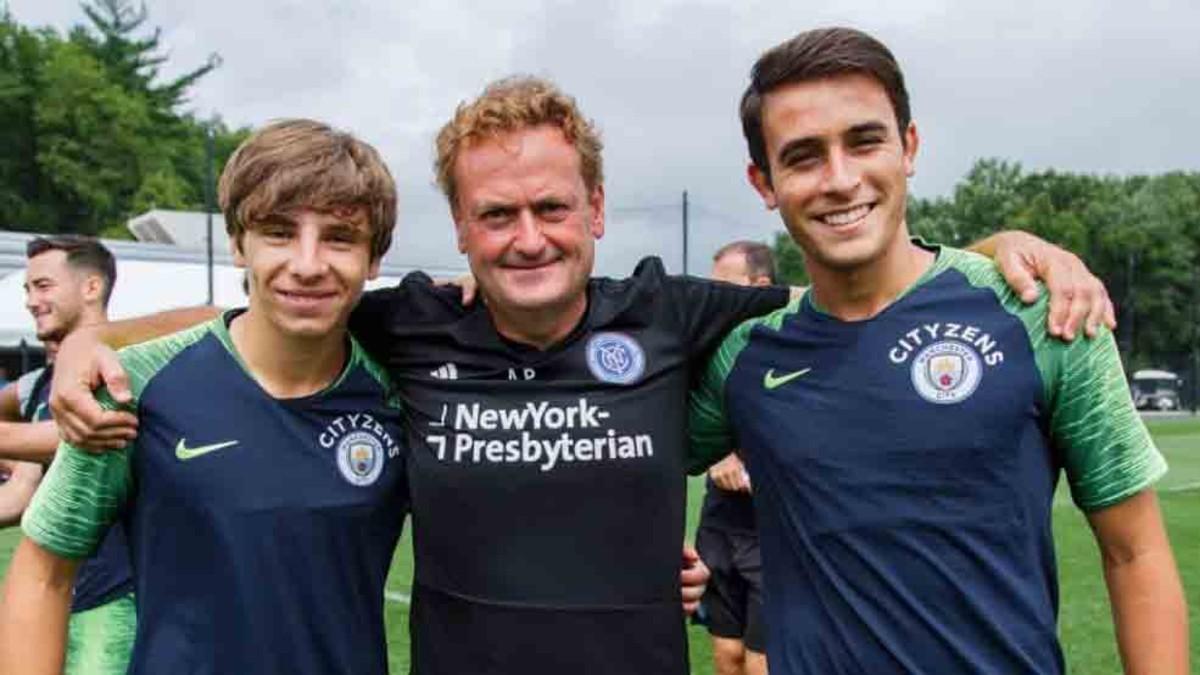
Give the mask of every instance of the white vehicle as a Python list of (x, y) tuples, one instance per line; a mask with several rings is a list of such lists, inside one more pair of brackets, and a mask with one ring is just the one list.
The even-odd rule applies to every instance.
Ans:
[(1175, 373), (1163, 370), (1146, 369), (1134, 372), (1132, 376), (1131, 394), (1136, 407), (1142, 409), (1165, 411), (1178, 410), (1180, 406), (1180, 391), (1182, 384), (1181, 378)]

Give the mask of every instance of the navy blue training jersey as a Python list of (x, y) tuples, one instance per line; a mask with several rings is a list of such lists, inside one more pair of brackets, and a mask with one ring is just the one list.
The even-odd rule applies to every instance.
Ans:
[(660, 262), (650, 258), (625, 280), (594, 279), (589, 283), (587, 315), (562, 342), (544, 351), (511, 342), (498, 334), (485, 307), (459, 308), (456, 289), (435, 289), (422, 277), (410, 277), (397, 288), (367, 294), (352, 320), (351, 329), (390, 371), (402, 395), (412, 450), (409, 463), (416, 570), (411, 623), (414, 672), (418, 675), (682, 675), (688, 671), (679, 584), (680, 554), (684, 533), (686, 392), (696, 367), (736, 322), (784, 304), (787, 296), (783, 289), (754, 289), (666, 276)]
[(363, 674), (387, 672), (383, 587), (406, 510), (405, 465), (398, 410), (387, 404), (386, 377), (354, 342), (343, 374), (323, 392), (298, 399), (273, 399), (246, 371), (235, 353), (224, 319), (121, 351), (121, 360), (131, 378), (140, 425), (136, 443), (124, 451), (95, 456), (64, 446), (23, 522), (27, 535), (49, 551), (72, 558), (88, 554), (113, 522), (126, 522), (135, 569), (138, 626), (131, 668), (132, 674)]
[(1143, 490), (1166, 469), (1132, 405), (1111, 333), (1065, 345), (1045, 335), (1047, 300), (1026, 307), (1011, 293), (989, 260), (942, 247), (933, 266), (911, 290), (870, 320), (844, 323), (818, 310), (808, 298), (738, 328), (719, 349), (692, 405), (692, 435), (699, 452), (717, 459), (732, 446), (744, 450), (753, 483), (763, 556), (768, 655), (772, 675), (851, 673), (1062, 673), (1063, 660), (1055, 629), (1058, 598), (1051, 518), (1056, 482), (1064, 469), (1076, 503), (1087, 512), (1105, 508)]
[[(116, 523), (108, 531), (97, 550), (82, 563), (78, 570), (73, 588), (71, 612), (84, 612), (133, 592), (133, 581), (128, 549), (123, 525)], [(32, 388), (29, 392), (30, 399), (21, 401), (22, 414), (32, 423), (53, 419), (48, 404), (52, 366), (48, 366), (44, 369), (38, 369), (22, 376), (30, 378)]]

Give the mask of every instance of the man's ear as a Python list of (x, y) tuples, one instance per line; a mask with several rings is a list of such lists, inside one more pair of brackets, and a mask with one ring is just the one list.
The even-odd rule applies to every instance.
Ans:
[(84, 277), (82, 289), (84, 302), (91, 303), (99, 303), (103, 295), (104, 287), (104, 280), (102, 276), (98, 274), (88, 274)]
[(589, 193), (589, 204), (591, 208), (592, 216), (592, 222), (588, 224), (590, 231), (595, 239), (601, 239), (605, 231), (605, 197), (603, 184), (599, 184)]
[(233, 259), (234, 266), (240, 268), (245, 268), (246, 264), (242, 249), (242, 240), (245, 233), (241, 233), (229, 238), (229, 242), (230, 252)]
[(904, 132), (904, 164), (906, 176), (911, 177), (915, 175), (915, 159), (919, 145), (919, 136), (915, 122), (910, 122)]
[(456, 244), (459, 252), (463, 254), (467, 253), (466, 239), (467, 235), (466, 231), (467, 225), (463, 217), (462, 211), (457, 203), (457, 198), (451, 202), (450, 211), (455, 228)]
[(777, 208), (777, 202), (770, 177), (753, 162), (747, 164), (747, 177), (751, 185), (758, 193), (763, 201), (765, 206), (770, 210)]

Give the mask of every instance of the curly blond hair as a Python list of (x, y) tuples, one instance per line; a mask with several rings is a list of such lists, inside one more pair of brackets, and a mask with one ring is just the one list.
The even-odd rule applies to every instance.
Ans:
[(218, 188), (219, 204), (225, 218), (227, 232), (240, 248), (242, 236), (252, 223), (261, 221), (272, 214), (300, 208), (328, 211), (350, 207), (363, 207), (367, 211), (371, 235), (371, 260), (380, 259), (390, 246), (396, 220), (397, 198), (394, 180), (379, 154), (373, 147), (346, 132), (336, 130), (321, 122), (305, 119), (285, 119), (270, 123), (247, 138), (230, 157), (221, 175)]
[(582, 177), (589, 192), (603, 183), (602, 144), (599, 134), (592, 121), (583, 116), (574, 99), (547, 80), (530, 76), (513, 76), (490, 83), (478, 98), (458, 106), (452, 119), (443, 126), (437, 135), (435, 169), (438, 184), (452, 206), (456, 206), (457, 188), (454, 173), (454, 166), (459, 153), (472, 141), (545, 124), (557, 126), (578, 152)]

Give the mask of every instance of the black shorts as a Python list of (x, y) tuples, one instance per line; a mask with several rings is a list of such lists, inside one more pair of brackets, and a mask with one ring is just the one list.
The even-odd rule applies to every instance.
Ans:
[(701, 602), (710, 634), (717, 637), (740, 639), (748, 650), (765, 653), (765, 629), (763, 622), (761, 557), (758, 536), (753, 533), (722, 530), (700, 526), (696, 536), (696, 547), (700, 556), (711, 572), (711, 577)]

